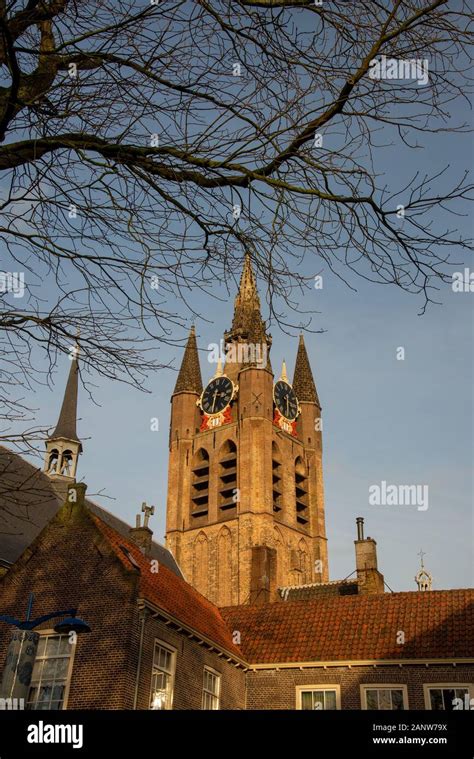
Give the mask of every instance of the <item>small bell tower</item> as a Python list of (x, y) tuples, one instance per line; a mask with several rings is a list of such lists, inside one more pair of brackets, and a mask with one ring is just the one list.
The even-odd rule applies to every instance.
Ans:
[(52, 478), (75, 482), (79, 454), (82, 452), (82, 445), (76, 431), (78, 386), (78, 355), (79, 349), (76, 345), (70, 355), (71, 365), (58, 421), (55, 429), (46, 442), (46, 450), (44, 466), (45, 473)]
[(418, 590), (422, 592), (432, 590), (432, 575), (425, 569), (424, 564), (423, 558), (425, 554), (421, 549), (419, 553), (421, 565), (419, 571), (415, 577), (415, 581), (418, 587)]

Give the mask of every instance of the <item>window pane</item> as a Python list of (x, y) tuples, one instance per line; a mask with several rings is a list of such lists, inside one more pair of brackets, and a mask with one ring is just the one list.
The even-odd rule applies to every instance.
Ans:
[(217, 679), (212, 673), (208, 673), (208, 689), (212, 694), (217, 695)]
[(69, 665), (69, 658), (62, 658), (57, 660), (56, 669), (56, 680), (66, 679)]
[(336, 710), (336, 692), (334, 691), (326, 691), (325, 694), (325, 709), (330, 710)]
[(391, 709), (391, 699), (390, 690), (386, 689), (378, 689), (379, 707), (380, 710), (387, 710)]
[(49, 636), (46, 643), (46, 648), (45, 655), (49, 657), (57, 655), (58, 651), (59, 643), (59, 636)]
[(366, 699), (367, 709), (374, 710), (378, 710), (378, 699), (377, 690), (373, 689), (369, 689), (371, 690), (366, 690)]
[(395, 710), (404, 710), (403, 699), (403, 690), (394, 690), (390, 693), (392, 693), (392, 708)]
[(440, 689), (430, 689), (429, 693), (430, 693), (431, 710), (443, 710), (443, 702), (442, 693)]
[(43, 668), (42, 679), (50, 680), (54, 680), (56, 671), (57, 660), (53, 658), (54, 659), (46, 659)]
[(313, 691), (313, 709), (317, 710), (321, 710), (324, 709), (324, 695), (323, 691)]
[(312, 708), (312, 693), (308, 691), (301, 693), (301, 706), (303, 710), (311, 710)]
[(60, 641), (58, 649), (58, 654), (68, 656), (70, 653), (71, 644), (69, 641), (69, 636), (67, 635), (62, 635)]
[(445, 710), (453, 710), (454, 706), (453, 702), (455, 697), (455, 689), (443, 689), (443, 693), (444, 707)]

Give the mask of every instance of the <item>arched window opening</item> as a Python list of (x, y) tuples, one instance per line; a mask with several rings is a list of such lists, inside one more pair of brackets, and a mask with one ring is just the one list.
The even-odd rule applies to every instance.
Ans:
[(50, 454), (48, 461), (47, 473), (57, 473), (57, 469), (59, 456), (59, 453), (57, 449), (53, 449)]
[(195, 519), (207, 516), (208, 512), (209, 498), (209, 455), (205, 449), (201, 449), (194, 455), (192, 470), (191, 497), (191, 517)]
[(282, 467), (280, 450), (274, 441), (272, 444), (272, 489), (273, 511), (277, 513), (281, 511), (282, 507)]
[(298, 523), (304, 526), (308, 524), (309, 519), (308, 514), (308, 501), (307, 482), (306, 467), (301, 457), (298, 457), (295, 462), (295, 488), (296, 510), (296, 518)]
[(227, 518), (237, 512), (238, 493), (237, 484), (237, 447), (233, 441), (229, 440), (222, 445), (219, 456), (219, 509)]
[(73, 456), (71, 450), (67, 450), (63, 452), (62, 456), (60, 474), (66, 476), (72, 476), (72, 470)]

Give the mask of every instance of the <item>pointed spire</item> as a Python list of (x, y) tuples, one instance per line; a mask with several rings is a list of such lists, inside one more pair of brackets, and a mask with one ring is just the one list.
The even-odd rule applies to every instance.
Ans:
[(249, 342), (257, 344), (263, 341), (270, 343), (271, 339), (266, 333), (265, 323), (261, 315), (261, 307), (254, 274), (252, 266), (250, 254), (246, 251), (239, 289), (234, 304), (234, 313), (231, 330), (225, 336), (227, 340), (242, 338)]
[(314, 403), (321, 408), (310, 364), (305, 345), (303, 334), (300, 333), (298, 350), (295, 365), (293, 384), (293, 388), (300, 402), (305, 401)]
[(286, 364), (285, 360), (283, 360), (281, 374), (279, 379), (285, 382), (288, 382), (288, 378), (287, 373)]
[(194, 324), (192, 325), (174, 390), (174, 393), (185, 391), (192, 391), (201, 394), (203, 388), (201, 374), (198, 352), (195, 330)]
[(214, 377), (219, 377), (223, 375), (222, 359), (219, 357), (217, 362), (217, 366), (216, 371)]
[(47, 440), (54, 440), (58, 438), (63, 438), (80, 443), (76, 430), (77, 410), (78, 388), (78, 376), (79, 370), (77, 357), (79, 352), (77, 345), (71, 352), (71, 366), (58, 421), (54, 431)]

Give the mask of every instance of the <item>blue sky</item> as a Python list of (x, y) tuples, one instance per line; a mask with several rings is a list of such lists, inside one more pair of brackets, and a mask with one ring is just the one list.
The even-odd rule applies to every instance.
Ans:
[[(433, 574), (435, 589), (473, 586), (473, 303), (474, 293), (454, 293), (447, 284), (438, 295), (443, 305), (429, 307), (423, 317), (418, 315), (422, 300), (391, 286), (374, 285), (350, 276), (355, 293), (316, 261), (307, 261), (305, 273), (323, 271), (324, 288), (306, 292), (299, 305), (317, 310), (314, 327), (325, 331), (305, 337), (322, 406), (327, 529), (331, 580), (348, 576), (354, 569), (355, 517), (366, 517), (366, 533), (378, 541), (379, 566), (392, 590), (415, 590), (414, 576), (418, 568), (420, 547), (426, 552), (425, 565)], [(77, 475), (88, 484), (88, 493), (104, 506), (132, 523), (144, 499), (157, 507), (151, 523), (156, 539), (163, 540), (165, 526), (170, 398), (177, 376), (172, 370), (162, 370), (148, 378), (148, 394), (110, 380), (95, 376), (94, 404), (83, 389), (80, 393), (78, 429), (84, 448)], [(403, 187), (416, 171), (434, 174), (450, 164), (441, 186), (451, 187), (472, 164), (472, 137), (468, 135), (416, 135), (420, 148), (412, 151), (390, 145), (391, 136), (383, 134), (378, 170), (383, 166), (384, 178), (393, 189)], [(196, 321), (204, 382), (213, 374), (214, 367), (207, 362), (204, 350), (209, 343), (218, 342), (231, 322), (236, 283), (227, 304), (195, 292), (192, 305), (207, 318)], [(369, 506), (369, 486), (380, 483), (429, 485), (429, 508), (422, 512), (411, 506)], [(40, 387), (26, 400), (38, 409), (37, 424), (55, 425), (70, 364), (65, 356), (55, 375), (55, 390)], [(272, 365), (278, 373), (284, 357), (292, 374), (298, 340), (270, 325), (273, 338)], [(161, 346), (157, 354), (162, 364), (172, 360), (177, 369), (183, 353), (170, 346)], [(470, 217), (447, 217), (446, 225), (472, 235)], [(472, 122), (471, 111), (463, 103), (453, 106), (453, 119)], [(454, 248), (451, 257), (463, 266), (471, 264)], [(159, 432), (150, 431), (150, 418), (159, 417)], [(213, 290), (222, 298), (225, 288), (216, 280)], [(396, 360), (398, 347), (405, 348), (405, 360)], [(325, 147), (331, 149), (331, 133), (325, 134)], [(458, 211), (466, 212), (465, 203), (458, 204)], [(434, 213), (434, 223), (446, 226)], [(43, 297), (48, 297), (48, 285), (45, 281)]]

